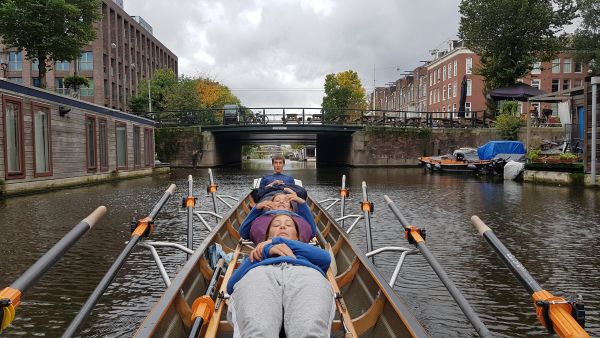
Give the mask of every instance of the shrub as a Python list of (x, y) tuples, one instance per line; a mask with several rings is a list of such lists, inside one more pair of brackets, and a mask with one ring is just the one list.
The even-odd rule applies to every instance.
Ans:
[(541, 152), (541, 149), (532, 149), (534, 150), (530, 150), (527, 154), (527, 158), (531, 161), (533, 161), (537, 160)]
[(559, 156), (560, 159), (568, 160), (572, 160), (574, 159), (578, 160), (579, 158), (580, 157), (576, 154), (572, 153), (561, 153)]
[(520, 128), (520, 124), (521, 122), (519, 117), (508, 113), (502, 113), (496, 118), (495, 125), (496, 129), (498, 129), (500, 133), (502, 139), (509, 140), (517, 140), (517, 135)]

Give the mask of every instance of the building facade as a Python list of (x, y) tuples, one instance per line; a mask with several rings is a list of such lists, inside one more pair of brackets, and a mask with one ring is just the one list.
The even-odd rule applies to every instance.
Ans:
[(137, 116), (32, 87), (0, 80), (0, 196), (59, 187), (149, 174), (154, 172), (154, 122)]
[[(123, 8), (123, 1), (111, 0), (102, 0), (102, 20), (95, 24), (97, 38), (84, 49), (76, 62), (57, 61), (46, 75), (46, 89), (65, 95), (73, 95), (64, 85), (64, 78), (72, 75), (77, 71), (78, 75), (86, 77), (90, 80), (90, 86), (80, 89), (78, 96), (82, 100), (118, 110), (127, 111), (130, 98), (136, 95), (139, 82), (151, 77), (155, 70), (163, 68), (171, 69), (178, 75), (178, 57), (152, 35), (152, 27), (140, 17), (131, 17)], [(3, 53), (3, 77), (13, 82), (33, 86), (40, 86), (37, 63), (26, 59), (26, 52), (5, 48), (1, 45)]]
[[(478, 118), (482, 117), (481, 112), (486, 111), (486, 99), (484, 93), (484, 77), (474, 74), (474, 70), (479, 66), (480, 56), (466, 48), (461, 41), (454, 40), (449, 42), (447, 50), (432, 50), (432, 59), (423, 66), (415, 68), (411, 74), (397, 80), (392, 86), (376, 88), (375, 108), (379, 109), (412, 112), (432, 112), (434, 118), (444, 118), (457, 117), (460, 110), (461, 96), (464, 96), (464, 118), (470, 118), (473, 112), (479, 112)], [(584, 86), (586, 77), (588, 73), (588, 66), (574, 61), (569, 55), (563, 53), (550, 62), (538, 62), (533, 65), (533, 70), (520, 81), (530, 85), (548, 93), (567, 91)], [(532, 103), (536, 109), (552, 109), (555, 115), (558, 109), (555, 104), (544, 104), (540, 108), (537, 103)], [(528, 103), (520, 103), (520, 110), (523, 114), (531, 109)]]

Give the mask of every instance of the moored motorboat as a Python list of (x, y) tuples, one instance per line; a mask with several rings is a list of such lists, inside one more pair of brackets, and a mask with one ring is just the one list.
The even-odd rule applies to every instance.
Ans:
[(456, 150), (451, 154), (439, 156), (429, 156), (419, 157), (418, 159), (421, 165), (426, 169), (430, 171), (451, 172), (456, 172), (460, 173), (469, 172), (478, 172), (484, 169), (490, 162), (489, 160), (480, 160), (477, 154), (477, 149), (471, 148), (461, 148)]

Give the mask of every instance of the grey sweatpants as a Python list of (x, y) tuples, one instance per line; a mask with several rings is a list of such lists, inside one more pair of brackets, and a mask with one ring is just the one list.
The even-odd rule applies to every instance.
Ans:
[(332, 289), (327, 280), (321, 273), (314, 269), (309, 267), (280, 263), (281, 264), (260, 266), (252, 269), (239, 281), (235, 285), (230, 301), (228, 314), (234, 326), (234, 337), (256, 337), (277, 338), (283, 323), (287, 337), (329, 337), (332, 322), (335, 311), (335, 306)]

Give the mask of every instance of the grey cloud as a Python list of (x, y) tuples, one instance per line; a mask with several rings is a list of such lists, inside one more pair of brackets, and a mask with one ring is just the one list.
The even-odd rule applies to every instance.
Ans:
[[(373, 85), (373, 63), (376, 67), (377, 86), (399, 78), (395, 66), (407, 71), (419, 65), (418, 61), (427, 58), (428, 50), (438, 47), (446, 40), (455, 38), (458, 28), (458, 0), (395, 0), (357, 1), (332, 0), (329, 16), (314, 10), (309, 5), (320, 2), (295, 0), (247, 1), (242, 0), (220, 1), (197, 1), (187, 0), (164, 2), (153, 0), (125, 0), (126, 11), (131, 15), (140, 15), (150, 22), (157, 37), (170, 49), (178, 55), (180, 62), (180, 73), (191, 75), (203, 74), (212, 77), (233, 89), (282, 88), (294, 89), (305, 88), (322, 88), (325, 74), (352, 69), (358, 72), (364, 87), (370, 90)], [(323, 93), (319, 91), (260, 92), (245, 90), (234, 92), (247, 106), (319, 106)], [(261, 20), (256, 26), (246, 19), (247, 13), (253, 13), (253, 19), (260, 10)]]

